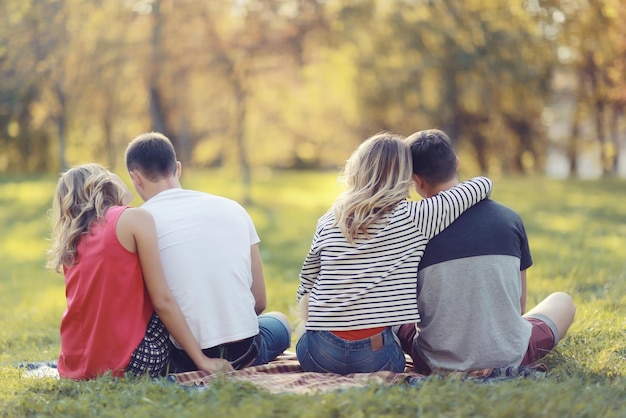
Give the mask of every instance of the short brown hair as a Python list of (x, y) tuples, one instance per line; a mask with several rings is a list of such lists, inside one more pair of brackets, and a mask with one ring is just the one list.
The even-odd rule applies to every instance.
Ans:
[(431, 184), (437, 184), (448, 181), (456, 175), (457, 167), (457, 157), (452, 142), (445, 132), (437, 129), (431, 129), (416, 132), (405, 139), (410, 147), (412, 156), (413, 174), (418, 175)]
[(139, 135), (130, 142), (125, 153), (126, 166), (128, 171), (138, 170), (147, 178), (152, 181), (175, 174), (177, 160), (175, 151), (171, 142), (165, 135), (155, 132), (150, 132)]

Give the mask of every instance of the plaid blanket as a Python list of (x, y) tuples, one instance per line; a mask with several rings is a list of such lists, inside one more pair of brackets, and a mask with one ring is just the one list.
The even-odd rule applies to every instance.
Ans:
[(169, 380), (187, 387), (199, 389), (205, 388), (217, 379), (251, 383), (272, 393), (315, 393), (363, 387), (376, 384), (383, 385), (406, 384), (412, 386), (419, 386), (428, 378), (451, 378), (489, 383), (517, 378), (535, 378), (544, 376), (547, 369), (542, 365), (531, 367), (523, 367), (492, 368), (468, 372), (454, 372), (432, 376), (425, 376), (411, 371), (412, 367), (411, 361), (407, 357), (407, 367), (403, 373), (384, 371), (372, 373), (359, 373), (344, 375), (326, 373), (304, 372), (301, 368), (294, 353), (286, 352), (271, 363), (223, 374), (212, 375), (208, 372), (200, 371), (172, 374), (168, 375)]
[(421, 379), (425, 376), (412, 372), (398, 373), (384, 371), (373, 373), (359, 373), (344, 375), (329, 373), (303, 372), (295, 354), (285, 353), (268, 364), (247, 368), (229, 373), (213, 375), (203, 371), (198, 371), (174, 374), (168, 376), (169, 380), (188, 387), (204, 388), (217, 379), (225, 379), (229, 381), (247, 382), (273, 393), (314, 393), (325, 392), (342, 389), (359, 388), (375, 384), (388, 385), (404, 383), (411, 379)]
[[(230, 381), (250, 383), (271, 393), (289, 393), (306, 394), (365, 387), (371, 385), (388, 385), (403, 384), (411, 386), (420, 386), (426, 379), (449, 378), (489, 383), (518, 378), (534, 378), (543, 377), (547, 371), (544, 365), (525, 367), (492, 368), (470, 372), (454, 372), (425, 376), (412, 371), (412, 363), (407, 356), (407, 367), (403, 373), (397, 373), (385, 371), (370, 373), (359, 373), (344, 375), (326, 373), (304, 372), (301, 368), (295, 353), (286, 352), (270, 363), (232, 372), (212, 375), (204, 371), (199, 371), (171, 374), (166, 377), (167, 381), (184, 386), (192, 390), (203, 390), (220, 378)], [(56, 361), (24, 363), (17, 366), (22, 370), (20, 375), (25, 378), (59, 378)]]

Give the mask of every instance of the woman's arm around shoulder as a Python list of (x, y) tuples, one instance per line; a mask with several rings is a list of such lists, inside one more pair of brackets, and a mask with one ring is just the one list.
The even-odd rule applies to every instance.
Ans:
[(493, 184), (489, 178), (483, 177), (477, 177), (455, 185), (447, 190), (440, 192), (417, 203), (418, 211), (416, 214), (416, 223), (425, 236), (430, 239), (439, 233), (448, 226), (455, 220), (465, 211), (477, 203), (487, 198), (491, 195)]
[[(205, 356), (192, 334), (184, 317), (167, 284), (161, 263), (155, 222), (151, 214), (143, 208), (129, 208), (123, 212), (118, 223), (118, 229), (124, 236), (128, 230), (132, 235), (141, 265), (146, 286), (155, 310), (170, 333), (183, 348), (199, 369), (211, 372), (232, 371), (233, 369), (229, 362), (223, 359), (213, 359)], [(123, 232), (119, 230), (126, 228)]]

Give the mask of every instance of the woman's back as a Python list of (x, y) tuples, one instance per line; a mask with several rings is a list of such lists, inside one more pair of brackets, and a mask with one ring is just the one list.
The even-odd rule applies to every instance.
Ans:
[(67, 306), (61, 325), (61, 350), (58, 367), (61, 376), (77, 379), (89, 379), (110, 370), (117, 376), (122, 375), (133, 351), (144, 337), (153, 309), (145, 287), (137, 254), (129, 251), (120, 244), (116, 234), (116, 225), (119, 217), (126, 208), (122, 206), (113, 206), (107, 210), (102, 223), (97, 221), (92, 224), (88, 232), (82, 235), (78, 243), (76, 263), (64, 269), (66, 286)]

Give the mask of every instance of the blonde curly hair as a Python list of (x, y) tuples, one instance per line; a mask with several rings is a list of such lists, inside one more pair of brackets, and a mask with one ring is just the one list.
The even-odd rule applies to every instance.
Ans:
[(82, 235), (88, 232), (90, 225), (95, 221), (102, 219), (107, 209), (114, 206), (123, 204), (125, 191), (110, 172), (98, 164), (84, 164), (70, 169), (63, 173), (58, 181), (51, 211), (53, 223), (53, 227), (51, 237), (52, 245), (48, 253), (48, 261), (46, 266), (58, 273), (62, 272), (63, 267), (70, 267), (77, 262), (77, 249), (79, 241)]
[(412, 167), (410, 150), (403, 137), (395, 134), (385, 133), (380, 133), (367, 139), (355, 150), (347, 161), (341, 177), (347, 189), (336, 199), (333, 208), (335, 219), (335, 223), (349, 242), (353, 244), (358, 235), (368, 237), (368, 227), (380, 219), (389, 212), (402, 200), (408, 197), (412, 181)]

